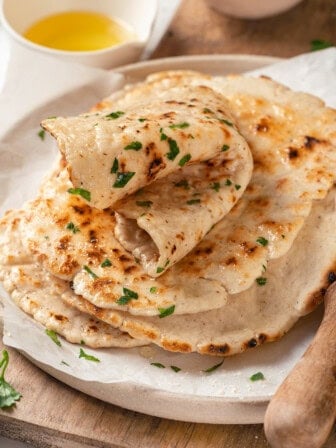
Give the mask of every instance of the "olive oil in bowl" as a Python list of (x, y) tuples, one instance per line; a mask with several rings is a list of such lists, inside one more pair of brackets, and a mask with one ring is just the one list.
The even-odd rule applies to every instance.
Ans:
[(136, 40), (135, 33), (121, 22), (111, 18), (106, 15), (87, 11), (69, 11), (48, 16), (38, 21), (28, 28), (23, 34), (24, 37), (34, 43), (50, 48), (66, 51), (80, 51), (80, 52), (101, 50), (130, 41)]

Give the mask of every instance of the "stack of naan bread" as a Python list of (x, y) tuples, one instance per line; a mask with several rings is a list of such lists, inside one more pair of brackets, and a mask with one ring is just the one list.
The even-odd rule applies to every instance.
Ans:
[(37, 198), (24, 205), (22, 209), (9, 211), (0, 222), (0, 278), (15, 303), (39, 322), (75, 343), (83, 342), (92, 347), (131, 347), (153, 343), (171, 351), (221, 355), (231, 355), (281, 337), (299, 317), (313, 310), (321, 300), (329, 281), (335, 280), (336, 258), (335, 206), (336, 150), (336, 112), (311, 95), (294, 92), (268, 78), (212, 77), (194, 72), (179, 71), (153, 74), (144, 82), (115, 93), (97, 105), (90, 113), (68, 118), (57, 117), (44, 120), (41, 126), (56, 138), (61, 154), (59, 163), (44, 180)]

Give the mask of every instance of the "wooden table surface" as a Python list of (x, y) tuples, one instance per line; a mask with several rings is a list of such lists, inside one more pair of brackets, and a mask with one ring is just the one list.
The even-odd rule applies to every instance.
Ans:
[[(152, 417), (129, 411), (98, 401), (74, 390), (60, 383), (38, 369), (13, 350), (9, 350), (11, 359), (7, 378), (22, 393), (23, 397), (18, 405), (10, 410), (0, 412), (0, 434), (16, 439), (28, 441), (37, 447), (59, 447), (66, 448), (97, 447), (162, 448), (170, 447), (183, 448), (223, 447), (230, 448), (260, 448), (268, 446), (263, 433), (262, 425), (214, 425), (183, 423)], [(187, 54), (232, 53), (259, 54), (286, 57), (309, 51), (311, 40), (318, 38), (336, 43), (336, 0), (306, 0), (292, 10), (280, 16), (258, 21), (246, 21), (225, 17), (210, 9), (204, 0), (184, 0), (181, 5), (169, 29), (153, 56), (156, 58)], [(336, 435), (334, 431), (324, 447), (331, 448), (336, 446)]]

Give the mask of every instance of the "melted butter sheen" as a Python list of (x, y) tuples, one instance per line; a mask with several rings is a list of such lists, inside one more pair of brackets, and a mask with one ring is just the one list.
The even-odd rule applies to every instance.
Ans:
[(25, 38), (37, 44), (51, 48), (69, 51), (92, 51), (102, 49), (123, 43), (127, 41), (134, 40), (135, 34), (124, 26), (119, 22), (107, 16), (98, 13), (73, 11), (74, 12), (66, 12), (48, 16), (40, 20), (34, 24), (23, 34)]

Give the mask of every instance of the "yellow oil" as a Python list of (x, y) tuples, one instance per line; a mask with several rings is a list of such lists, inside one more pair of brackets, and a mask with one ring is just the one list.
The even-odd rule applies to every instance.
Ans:
[(37, 44), (51, 48), (69, 51), (90, 51), (99, 50), (126, 42), (135, 39), (135, 34), (125, 26), (118, 21), (102, 14), (92, 12), (80, 11), (71, 11), (48, 16), (38, 21), (26, 30), (24, 37)]

